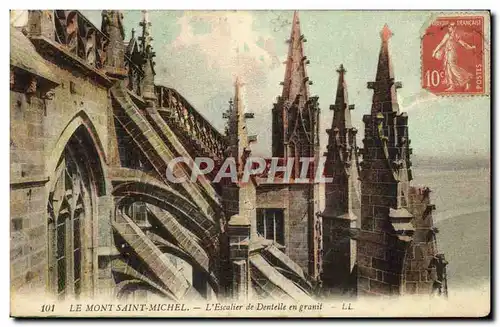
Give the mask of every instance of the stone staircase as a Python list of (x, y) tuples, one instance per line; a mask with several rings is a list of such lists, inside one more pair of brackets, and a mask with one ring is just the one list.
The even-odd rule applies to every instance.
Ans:
[(252, 281), (256, 284), (271, 297), (275, 299), (296, 301), (311, 300), (310, 295), (283, 275), (276, 269), (259, 253), (255, 253), (250, 256), (251, 274)]
[(146, 204), (149, 213), (171, 234), (173, 238), (184, 251), (196, 261), (197, 265), (204, 269), (208, 273), (210, 270), (209, 263), (209, 257), (203, 248), (199, 245), (200, 239), (195, 235), (181, 225), (170, 213), (150, 204)]
[(261, 255), (276, 269), (282, 274), (291, 280), (299, 287), (306, 292), (310, 292), (312, 289), (312, 285), (308, 281), (303, 271), (298, 264), (297, 264), (284, 253), (278, 249), (275, 245), (272, 245), (267, 247), (261, 251)]
[(188, 292), (192, 294), (190, 290), (191, 286), (178, 270), (135, 223), (126, 215), (120, 210), (118, 210), (116, 219), (112, 224), (113, 229), (124, 239), (126, 243), (148, 267), (149, 269), (161, 283), (161, 287), (168, 290), (174, 296), (175, 300), (182, 300)]
[(121, 258), (117, 258), (112, 261), (112, 270), (113, 272), (128, 276), (130, 279), (143, 282), (147, 284), (166, 296), (173, 299), (173, 294), (162, 286), (152, 280), (133, 268), (127, 261)]
[[(165, 144), (161, 138), (130, 98), (124, 86), (118, 83), (111, 90), (112, 97), (119, 103), (119, 108), (115, 108), (115, 117), (145, 155), (159, 175), (163, 177), (165, 182), (169, 184), (166, 178), (166, 174), (168, 162), (174, 158), (174, 154)], [(212, 205), (206, 199), (196, 183), (172, 183), (172, 186), (179, 190), (185, 196), (193, 200), (200, 208), (206, 212)], [(190, 173), (183, 169), (183, 174), (189, 178)], [(214, 197), (211, 202), (217, 201)]]
[[(147, 111), (147, 117), (150, 123), (155, 129), (158, 134), (162, 139), (172, 150), (177, 157), (182, 157), (190, 160), (190, 164), (195, 164), (192, 159), (193, 151), (189, 152), (186, 148), (191, 144), (191, 141), (181, 137), (179, 137), (179, 133), (175, 133), (169, 124), (167, 124), (161, 113), (164, 109), (161, 108), (157, 110), (153, 109)], [(214, 201), (218, 205), (220, 205), (219, 197), (214, 187), (204, 175), (198, 176), (197, 182), (201, 185), (202, 189), (206, 192), (210, 199)], [(204, 152), (200, 154), (206, 157), (210, 157), (210, 153), (202, 149)]]

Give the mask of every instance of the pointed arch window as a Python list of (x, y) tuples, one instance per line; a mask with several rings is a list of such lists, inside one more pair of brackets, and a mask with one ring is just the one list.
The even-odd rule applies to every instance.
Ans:
[(50, 240), (49, 257), (49, 268), (53, 286), (53, 290), (61, 299), (69, 295), (77, 297), (81, 294), (83, 273), (83, 259), (84, 255), (82, 248), (86, 215), (90, 213), (90, 192), (88, 183), (85, 183), (87, 177), (78, 166), (73, 154), (67, 147), (56, 171), (56, 180), (53, 190), (49, 196), (48, 210), (49, 214), (49, 236)]

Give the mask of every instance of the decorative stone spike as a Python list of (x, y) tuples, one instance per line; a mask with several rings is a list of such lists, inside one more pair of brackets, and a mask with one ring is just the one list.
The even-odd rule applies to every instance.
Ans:
[(347, 89), (344, 77), (345, 67), (341, 64), (337, 70), (338, 80), (335, 96), (335, 103), (328, 107), (334, 111), (331, 128), (327, 130), (328, 136), (325, 171), (325, 176), (332, 179), (332, 183), (325, 184), (325, 210), (323, 214), (323, 246), (326, 253), (324, 257), (324, 282), (328, 288), (342, 288), (343, 286), (340, 280), (346, 280), (351, 275), (353, 266), (356, 260), (356, 256), (353, 252), (356, 246), (351, 239), (348, 231), (356, 227), (356, 223), (359, 212), (354, 200), (359, 192), (358, 187), (358, 163), (356, 157), (357, 146), (355, 138), (351, 137), (352, 128), (347, 93)]
[(336, 72), (340, 74), (341, 73), (345, 73), (347, 72), (344, 67), (342, 63), (339, 68), (340, 69), (335, 70), (338, 71)]
[(124, 32), (122, 20), (124, 15), (120, 11), (114, 10), (104, 10), (102, 13), (102, 31), (109, 39), (109, 44), (107, 48), (106, 55), (105, 69), (107, 74), (114, 77), (123, 79), (127, 77), (127, 72), (125, 68), (124, 57), (125, 48), (124, 45)]
[(155, 62), (152, 60), (155, 56), (151, 42), (153, 40), (150, 29), (152, 24), (149, 20), (147, 10), (143, 10), (143, 19), (139, 26), (143, 26), (142, 32), (142, 36), (139, 38), (142, 42), (142, 55), (144, 59), (144, 64), (143, 68), (144, 72), (144, 77), (142, 81), (143, 85), (143, 96), (150, 106), (153, 106), (155, 101), (156, 97), (154, 90), (154, 83), (155, 69), (154, 71)]
[[(314, 156), (314, 152), (319, 148), (319, 139), (316, 134), (317, 132), (317, 127), (312, 125), (318, 124), (316, 116), (318, 108), (317, 104), (310, 99), (309, 86), (313, 84), (307, 75), (306, 65), (310, 62), (304, 52), (303, 42), (306, 40), (300, 30), (300, 25), (299, 14), (295, 10), (291, 27), (290, 38), (286, 41), (289, 45), (283, 82), (280, 83), (282, 90), (281, 98), (277, 102), (273, 108), (272, 152), (274, 156), (280, 157), (288, 155), (295, 152), (298, 147), (310, 149), (310, 157)], [(311, 123), (300, 122), (298, 121), (307, 117), (300, 114), (296, 115), (288, 115), (284, 113), (291, 110), (298, 113), (308, 110), (313, 114)], [(290, 126), (301, 126), (305, 129), (301, 136), (291, 134), (287, 132)], [(293, 142), (289, 138), (294, 138)]]
[(383, 42), (387, 42), (393, 35), (392, 31), (389, 28), (387, 24), (386, 23), (380, 33), (381, 38)]

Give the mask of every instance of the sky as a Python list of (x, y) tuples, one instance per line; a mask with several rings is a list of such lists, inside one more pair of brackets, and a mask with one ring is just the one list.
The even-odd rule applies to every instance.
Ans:
[[(355, 105), (355, 110), (351, 111), (353, 125), (358, 128), (360, 141), (363, 135), (362, 115), (370, 113), (372, 93), (365, 85), (374, 80), (380, 45), (379, 33), (386, 22), (394, 34), (389, 42), (396, 80), (402, 82), (403, 88), (398, 90), (399, 109), (408, 113), (411, 144), (417, 156), (444, 158), (490, 157), (490, 96), (435, 96), (422, 89), (420, 79), (420, 37), (433, 13), (421, 11), (300, 11), (301, 30), (307, 40), (304, 53), (310, 61), (306, 71), (313, 83), (310, 87), (311, 95), (318, 95), (321, 111), (320, 141), (323, 151), (328, 143), (325, 129), (330, 127), (333, 114), (328, 108), (334, 101), (338, 76), (336, 70), (342, 63), (347, 71), (346, 77), (350, 103)], [(152, 24), (153, 45), (156, 53), (156, 72), (155, 83), (175, 88), (219, 130), (223, 131), (225, 121), (222, 117), (234, 92), (234, 82), (237, 75), (245, 82), (246, 111), (255, 113), (255, 118), (247, 122), (250, 134), (258, 134), (258, 142), (253, 148), (253, 154), (269, 156), (271, 151), (271, 109), (281, 91), (280, 83), (284, 77), (286, 59), (293, 11), (149, 11), (149, 18)], [(139, 35), (142, 15), (141, 11), (123, 11), (127, 42), (133, 27)], [(101, 11), (82, 11), (98, 28), (101, 24)]]

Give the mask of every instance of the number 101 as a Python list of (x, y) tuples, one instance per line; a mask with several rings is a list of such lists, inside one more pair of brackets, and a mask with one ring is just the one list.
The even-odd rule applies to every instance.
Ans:
[(41, 312), (54, 312), (55, 309), (55, 305), (53, 304), (50, 305), (46, 304), (47, 305), (42, 305), (41, 308)]

